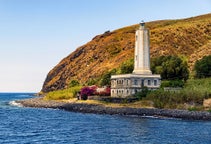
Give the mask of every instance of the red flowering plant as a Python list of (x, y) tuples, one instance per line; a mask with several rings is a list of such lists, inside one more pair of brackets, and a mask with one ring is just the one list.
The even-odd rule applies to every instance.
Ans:
[(105, 88), (102, 92), (101, 90), (98, 94), (98, 95), (103, 96), (110, 96), (110, 89), (111, 91), (110, 87)]
[(90, 89), (94, 90), (92, 91), (94, 92), (90, 95), (97, 95), (97, 91), (98, 87), (95, 85), (91, 86), (90, 85)]
[(80, 92), (81, 92), (81, 99), (86, 100), (87, 100), (88, 96), (94, 95), (96, 92), (97, 87), (95, 86), (90, 86), (92, 87), (85, 86), (87, 87), (83, 87)]

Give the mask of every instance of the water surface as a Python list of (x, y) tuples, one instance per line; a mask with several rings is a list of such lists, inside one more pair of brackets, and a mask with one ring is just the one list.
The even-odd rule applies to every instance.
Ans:
[(77, 113), (60, 110), (37, 108), (29, 108), (19, 107), (11, 105), (11, 101), (33, 97), (31, 94), (17, 93), (0, 93), (0, 144), (9, 143), (37, 143), (41, 144), (66, 143), (84, 144), (107, 143), (124, 143), (137, 144), (135, 143), (152, 144), (164, 143), (173, 144), (211, 144), (211, 121), (195, 121), (175, 119), (169, 119), (149, 118), (112, 115), (101, 115)]

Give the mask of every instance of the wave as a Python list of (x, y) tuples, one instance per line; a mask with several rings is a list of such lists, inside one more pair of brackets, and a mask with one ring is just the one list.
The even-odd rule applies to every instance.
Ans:
[(23, 107), (23, 105), (22, 104), (15, 101), (11, 101), (10, 100), (9, 105), (19, 107)]

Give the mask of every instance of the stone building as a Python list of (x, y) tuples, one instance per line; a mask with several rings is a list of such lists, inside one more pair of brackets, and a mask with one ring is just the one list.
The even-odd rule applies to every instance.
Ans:
[(157, 89), (159, 88), (161, 83), (161, 79), (160, 75), (154, 74), (153, 75), (150, 69), (150, 45), (149, 34), (149, 30), (145, 28), (145, 24), (146, 23), (142, 22), (138, 30), (136, 30), (135, 37), (135, 46), (134, 65), (134, 69), (132, 74), (128, 74), (114, 75), (111, 76), (111, 97), (126, 97), (131, 96), (138, 92), (142, 90), (143, 87), (148, 87), (148, 89), (153, 90)]

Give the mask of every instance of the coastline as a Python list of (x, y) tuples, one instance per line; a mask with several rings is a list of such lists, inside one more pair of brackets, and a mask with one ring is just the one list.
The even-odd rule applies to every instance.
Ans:
[(75, 112), (90, 113), (100, 114), (104, 114), (115, 115), (115, 114), (120, 115), (126, 115), (147, 116), (163, 117), (172, 118), (176, 118), (190, 120), (206, 120), (211, 121), (211, 114), (210, 112), (202, 111), (190, 111), (186, 110), (168, 109), (145, 108), (141, 108), (121, 107), (113, 107), (107, 106), (100, 104), (89, 104), (85, 103), (67, 102), (48, 100), (44, 100), (41, 98), (34, 98), (30, 99), (20, 100), (15, 101), (25, 107), (44, 108), (49, 108), (58, 109)]

